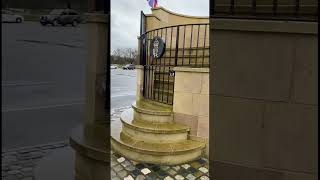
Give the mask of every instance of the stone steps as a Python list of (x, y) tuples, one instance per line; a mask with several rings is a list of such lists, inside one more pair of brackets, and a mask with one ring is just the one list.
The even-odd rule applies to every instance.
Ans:
[(120, 118), (122, 122), (122, 132), (123, 132), (130, 136), (135, 137), (135, 139), (143, 141), (156, 143), (171, 142), (178, 142), (187, 139), (188, 133), (191, 129), (189, 127), (181, 124), (173, 123), (152, 123), (137, 119), (134, 119), (133, 114), (134, 114), (133, 109), (129, 109), (122, 113)]
[(149, 104), (145, 102), (141, 103), (140, 102), (138, 106), (137, 103), (133, 103), (132, 106), (132, 107), (134, 111), (134, 119), (138, 119), (152, 123), (172, 123), (173, 121), (173, 115), (172, 110), (164, 106), (158, 106), (154, 104)]
[(140, 102), (132, 104), (132, 109), (125, 111), (121, 114), (120, 121), (112, 123), (111, 130), (111, 144), (114, 151), (134, 161), (157, 164), (172, 165), (184, 163), (199, 158), (203, 153), (205, 146), (205, 142), (196, 140), (189, 139), (189, 135), (190, 127), (176, 123), (173, 120), (172, 106), (166, 105), (152, 101), (142, 100)]
[(111, 143), (112, 149), (116, 152), (130, 159), (135, 161), (155, 164), (168, 165), (172, 165), (179, 164), (191, 161), (200, 157), (202, 154), (205, 147), (205, 143), (197, 141), (191, 140), (187, 140), (179, 142), (171, 143), (153, 143), (137, 140), (129, 136), (122, 132), (116, 134), (112, 134)]

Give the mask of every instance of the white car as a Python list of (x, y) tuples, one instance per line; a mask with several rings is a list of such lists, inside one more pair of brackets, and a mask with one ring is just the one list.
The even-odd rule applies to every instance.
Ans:
[(15, 14), (10, 11), (6, 10), (2, 10), (2, 22), (9, 22), (22, 23), (24, 21), (24, 17), (20, 15)]

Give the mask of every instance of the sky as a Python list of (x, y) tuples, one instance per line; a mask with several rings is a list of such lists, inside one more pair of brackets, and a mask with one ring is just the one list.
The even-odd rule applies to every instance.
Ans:
[[(140, 32), (140, 12), (142, 11), (146, 14), (151, 14), (151, 9), (148, 4), (147, 0), (112, 0), (111, 3), (111, 49), (112, 51), (117, 48), (137, 48), (138, 43), (137, 38)], [(209, 0), (158, 0), (158, 6), (161, 6), (171, 11), (181, 14), (197, 16), (209, 16)]]

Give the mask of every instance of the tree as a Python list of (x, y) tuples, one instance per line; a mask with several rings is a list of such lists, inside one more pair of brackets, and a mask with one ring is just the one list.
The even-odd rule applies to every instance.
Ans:
[(136, 62), (137, 52), (137, 50), (132, 48), (118, 48), (114, 50), (113, 51), (111, 57), (111, 63), (116, 64), (129, 64), (127, 63), (134, 64)]

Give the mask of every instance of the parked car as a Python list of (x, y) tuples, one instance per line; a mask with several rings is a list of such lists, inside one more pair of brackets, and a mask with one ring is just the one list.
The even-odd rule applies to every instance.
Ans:
[(110, 69), (116, 69), (119, 68), (115, 65), (112, 65), (111, 64)]
[(131, 70), (135, 69), (135, 65), (133, 64), (128, 64), (124, 66), (123, 65), (123, 70)]
[(70, 24), (73, 26), (77, 26), (81, 21), (81, 17), (79, 13), (77, 11), (70, 9), (54, 9), (48, 14), (50, 15), (45, 15), (40, 17), (40, 23), (45, 26), (45, 25), (50, 24), (53, 26), (57, 26), (60, 25), (64, 26)]
[(24, 17), (20, 15), (16, 14), (15, 14), (12, 12), (8, 10), (2, 10), (2, 22), (7, 22), (22, 23), (24, 21)]

